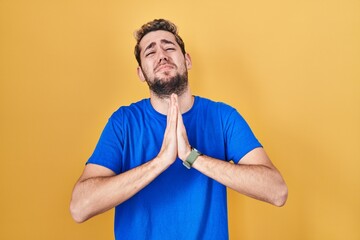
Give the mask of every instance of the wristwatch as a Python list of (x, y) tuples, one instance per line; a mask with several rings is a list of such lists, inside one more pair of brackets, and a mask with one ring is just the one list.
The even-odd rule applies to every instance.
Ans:
[(203, 154), (196, 149), (192, 147), (191, 150), (191, 151), (189, 155), (186, 159), (187, 160), (183, 161), (183, 164), (187, 169), (191, 169), (192, 166), (195, 161), (198, 157), (199, 156)]

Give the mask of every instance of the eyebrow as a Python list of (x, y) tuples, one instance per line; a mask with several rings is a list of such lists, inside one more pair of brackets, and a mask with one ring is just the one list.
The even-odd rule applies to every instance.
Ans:
[(156, 43), (154, 42), (150, 43), (145, 49), (144, 52), (145, 52), (149, 49), (153, 48), (154, 47)]
[(174, 45), (176, 44), (171, 41), (164, 39), (163, 39), (159, 42), (166, 44), (170, 44)]
[[(171, 44), (175, 46), (175, 42), (174, 44), (173, 42), (166, 39), (162, 39), (159, 41), (163, 44)], [(153, 48), (156, 44), (157, 43), (153, 42), (151, 43), (145, 48), (144, 52), (145, 52), (149, 49)]]

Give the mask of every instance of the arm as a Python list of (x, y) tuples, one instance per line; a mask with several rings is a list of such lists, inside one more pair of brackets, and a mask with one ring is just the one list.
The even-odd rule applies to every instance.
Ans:
[[(272, 163), (263, 148), (259, 147), (254, 149), (248, 153), (240, 160), (239, 164), (235, 164), (217, 159), (212, 158), (204, 155), (199, 156), (192, 166), (205, 175), (240, 193), (251, 197), (260, 200), (270, 203), (276, 206), (283, 206), (287, 199), (287, 187), (280, 173)], [(191, 151), (190, 143), (189, 144), (185, 127), (183, 123), (181, 112), (178, 112), (177, 134), (178, 148), (178, 157), (184, 162)]]
[(270, 203), (276, 206), (282, 206), (285, 204), (287, 197), (287, 187), (280, 173), (271, 162), (263, 148), (256, 148), (244, 156), (238, 164), (234, 164), (229, 162), (219, 160), (203, 155), (198, 157), (198, 159), (194, 162), (193, 167), (208, 176), (230, 188), (231, 188), (240, 193), (256, 199)]
[(73, 190), (70, 206), (70, 211), (75, 221), (80, 223), (96, 215), (104, 212), (122, 203), (137, 193), (155, 179), (158, 175), (164, 171), (176, 160), (177, 154), (176, 136), (177, 114), (177, 108), (174, 102), (171, 102), (167, 119), (167, 126), (164, 134), (164, 138), (161, 149), (158, 156), (142, 165), (123, 173), (117, 175), (110, 169), (94, 164), (87, 164), (80, 178), (76, 184)]
[(121, 174), (117, 175), (111, 170), (101, 166), (93, 164), (86, 165), (83, 173), (74, 188), (70, 205), (70, 210), (73, 217), (76, 222), (83, 222), (92, 217), (108, 210), (127, 200), (147, 185), (158, 176), (162, 172), (169, 166), (162, 163), (161, 158), (156, 158), (136, 168), (130, 170)]

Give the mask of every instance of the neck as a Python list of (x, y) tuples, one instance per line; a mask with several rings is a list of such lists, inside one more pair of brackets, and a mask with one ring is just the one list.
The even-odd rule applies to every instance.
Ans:
[[(150, 100), (152, 105), (156, 111), (164, 115), (167, 115), (170, 98), (170, 97), (161, 98), (151, 91), (150, 92)], [(178, 96), (179, 105), (181, 114), (182, 113), (184, 113), (190, 110), (193, 105), (194, 101), (194, 97), (193, 97), (189, 88), (187, 88), (187, 90), (182, 94)]]

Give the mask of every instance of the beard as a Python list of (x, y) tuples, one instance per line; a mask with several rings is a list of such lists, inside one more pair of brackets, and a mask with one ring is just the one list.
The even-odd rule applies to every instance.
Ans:
[(168, 79), (153, 78), (155, 79), (153, 81), (149, 80), (147, 76), (145, 76), (145, 79), (148, 85), (150, 90), (157, 95), (161, 99), (170, 97), (171, 94), (174, 93), (180, 96), (186, 91), (188, 84), (188, 74), (186, 70), (183, 74), (181, 74), (177, 73), (177, 75)]

